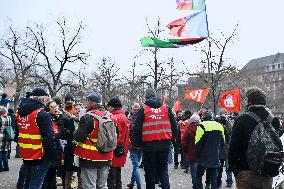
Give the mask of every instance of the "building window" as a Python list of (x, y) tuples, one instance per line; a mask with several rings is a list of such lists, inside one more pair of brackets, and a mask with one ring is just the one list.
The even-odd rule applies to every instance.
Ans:
[(275, 69), (275, 65), (272, 65), (271, 68), (273, 71)]
[(281, 68), (281, 64), (278, 64), (278, 69), (280, 69)]

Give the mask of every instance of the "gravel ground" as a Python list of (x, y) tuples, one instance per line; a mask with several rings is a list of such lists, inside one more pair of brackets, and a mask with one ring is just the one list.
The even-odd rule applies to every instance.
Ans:
[[(6, 172), (1, 172), (0, 175), (0, 189), (15, 189), (18, 177), (18, 172), (20, 167), (22, 163), (22, 159), (14, 158), (15, 154), (15, 144), (13, 144), (13, 148), (9, 162), (10, 171)], [(171, 187), (173, 189), (187, 189), (191, 188), (191, 179), (190, 174), (186, 174), (183, 169), (175, 169), (173, 168), (173, 164), (169, 165), (169, 171)], [(127, 158), (127, 160), (126, 164), (124, 168), (122, 168), (122, 176), (123, 188), (125, 189), (127, 184), (130, 182), (131, 173), (132, 171), (132, 167), (131, 162), (129, 158)], [(141, 173), (143, 182), (143, 188), (145, 188), (144, 173), (143, 169), (141, 169)], [(223, 183), (223, 186), (225, 186), (225, 183)], [(231, 187), (234, 189), (235, 187), (236, 186)], [(227, 187), (222, 187), (225, 188)]]

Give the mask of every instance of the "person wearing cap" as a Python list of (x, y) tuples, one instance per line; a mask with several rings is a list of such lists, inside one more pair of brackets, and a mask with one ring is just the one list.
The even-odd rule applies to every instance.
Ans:
[[(87, 109), (87, 114), (81, 117), (78, 128), (74, 134), (74, 140), (78, 143), (75, 149), (75, 155), (79, 157), (79, 164), (81, 171), (82, 185), (84, 189), (94, 189), (92, 188), (101, 189), (107, 189), (107, 181), (109, 170), (113, 156), (113, 152), (109, 152), (103, 153), (98, 151), (93, 142), (98, 139), (98, 128), (99, 122), (90, 114), (95, 114), (99, 116), (105, 116), (107, 113), (102, 105), (102, 95), (98, 92), (94, 91), (87, 96), (87, 100), (85, 105)], [(111, 117), (113, 120), (115, 118)]]
[(52, 162), (56, 161), (55, 156), (59, 153), (56, 147), (56, 142), (54, 132), (51, 121), (51, 117), (49, 113), (45, 111), (48, 95), (45, 90), (40, 88), (35, 88), (32, 92), (27, 94), (27, 98), (23, 98), (17, 110), (16, 115), (16, 122), (17, 126), (15, 132), (15, 141), (18, 143), (21, 157), (23, 160), (23, 165), (22, 167), (24, 175), (19, 175), (18, 183), (16, 188), (22, 188), (25, 182), (30, 181), (25, 185), (29, 185), (29, 188), (41, 188), (42, 183), (46, 173), (50, 166)]
[(146, 188), (149, 189), (155, 188), (156, 180), (157, 175), (161, 183), (161, 187), (165, 189), (169, 189), (170, 187), (168, 171), (168, 156), (170, 148), (171, 142), (175, 142), (177, 137), (177, 124), (174, 116), (170, 108), (163, 104), (162, 100), (157, 98), (156, 91), (152, 88), (148, 88), (146, 91), (146, 100), (142, 108), (138, 110), (137, 116), (133, 130), (133, 136), (132, 140), (138, 147), (143, 149), (144, 163), (145, 174)]
[[(247, 153), (248, 144), (255, 127), (257, 126), (258, 122), (247, 113), (251, 112), (255, 114), (262, 120), (266, 120), (270, 113), (268, 109), (266, 109), (266, 95), (264, 91), (257, 87), (252, 87), (247, 90), (246, 94), (246, 98), (247, 104), (246, 106), (247, 112), (237, 117), (233, 125), (232, 133), (229, 150), (228, 156), (229, 160), (229, 167), (233, 172), (236, 179), (236, 186), (241, 189), (248, 188), (257, 188), (268, 189), (272, 188), (273, 177), (266, 176), (262, 176), (258, 175), (251, 170), (250, 169), (247, 160), (246, 151)], [(279, 138), (282, 134), (279, 120), (275, 116), (271, 123), (275, 130), (280, 134)]]
[(201, 122), (200, 116), (196, 113), (193, 113), (187, 121), (188, 125), (182, 138), (182, 146), (183, 150), (186, 155), (186, 159), (189, 163), (189, 165), (192, 181), (192, 188), (195, 189), (196, 189), (197, 185), (196, 181), (197, 163), (196, 164), (195, 145), (195, 137), (198, 124)]
[(224, 133), (224, 129), (222, 125), (214, 120), (211, 112), (204, 112), (203, 120), (198, 126), (196, 131), (195, 140), (195, 147), (196, 161), (198, 165), (197, 168), (196, 183), (197, 181), (197, 189), (202, 189), (203, 187), (202, 178), (205, 172), (205, 170), (210, 178), (211, 189), (217, 189), (217, 179), (219, 163), (219, 156), (220, 146), (224, 141), (225, 138)]
[[(119, 98), (115, 97), (117, 98), (112, 98), (107, 104), (107, 110), (113, 114), (116, 118), (115, 123), (118, 129), (117, 146), (119, 146), (115, 150), (114, 156), (112, 160), (112, 164), (109, 171), (108, 180), (108, 188), (111, 189), (122, 189), (121, 172), (121, 168), (124, 167), (126, 161), (129, 143), (130, 127), (130, 123), (127, 118), (123, 109), (122, 111), (122, 104)], [(122, 150), (124, 152), (121, 154)], [(120, 153), (115, 153), (118, 152)]]

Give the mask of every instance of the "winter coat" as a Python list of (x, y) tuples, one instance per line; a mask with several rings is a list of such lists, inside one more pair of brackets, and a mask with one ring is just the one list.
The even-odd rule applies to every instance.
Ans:
[(12, 102), (14, 101), (6, 98), (3, 99), (2, 97), (0, 100), (0, 105), (3, 106), (8, 107), (8, 105), (11, 101)]
[(136, 119), (137, 115), (136, 117), (136, 113), (135, 115), (131, 112), (129, 117), (130, 127), (130, 137), (129, 135), (130, 139), (130, 147), (128, 147), (132, 149), (133, 150), (140, 151), (143, 149), (138, 147), (137, 146), (135, 143), (136, 142), (132, 140), (134, 136), (134, 126)]
[(63, 131), (62, 129), (62, 125), (60, 125), (61, 121), (60, 123), (60, 118), (51, 114), (51, 120), (55, 122), (57, 127), (58, 127), (59, 131), (58, 133), (55, 133), (56, 151), (59, 152), (53, 155), (55, 155), (54, 159), (55, 159), (52, 165), (54, 167), (59, 167), (61, 165), (61, 161), (63, 156), (63, 149), (61, 144), (61, 140)]
[(75, 123), (74, 117), (71, 117), (69, 113), (65, 112), (58, 118), (60, 123), (59, 124), (61, 128), (61, 140), (62, 138), (64, 143), (65, 143), (63, 156), (64, 160), (64, 169), (67, 171), (76, 171), (80, 170), (78, 168), (74, 166), (74, 153), (76, 145), (74, 142)]
[[(49, 113), (44, 110), (43, 110), (38, 113), (38, 114), (36, 118), (36, 122), (41, 134), (43, 147), (44, 147), (44, 153), (45, 151), (43, 158), (40, 160), (24, 160), (24, 163), (27, 164), (37, 165), (41, 163), (44, 160), (51, 161), (51, 162), (55, 161), (55, 154), (59, 153), (57, 151), (55, 137), (53, 129), (51, 122), (51, 117)], [(19, 106), (17, 111), (20, 117), (23, 117), (28, 115), (34, 111), (39, 109), (42, 108), (46, 109), (46, 106), (39, 101), (33, 99), (27, 98), (23, 98)], [(18, 125), (15, 130), (15, 141), (18, 141), (18, 136), (19, 134)]]
[[(142, 130), (144, 119), (144, 108), (142, 107), (137, 113), (137, 117), (134, 125), (133, 132), (133, 138), (130, 140), (135, 142), (136, 146), (140, 148), (142, 147), (143, 151), (168, 151), (170, 148), (171, 144), (171, 140), (160, 140), (145, 142), (142, 143)], [(169, 107), (168, 109), (168, 114), (172, 132), (172, 140), (174, 143), (177, 139), (178, 130), (176, 121), (171, 109)], [(156, 97), (148, 99), (147, 99), (144, 104), (152, 108), (158, 108), (162, 106), (163, 105), (162, 100), (158, 99)]]
[(177, 129), (178, 129), (177, 131), (178, 135), (177, 133), (177, 138), (175, 142), (173, 143), (174, 147), (175, 153), (178, 152), (180, 155), (182, 152), (182, 143), (181, 145), (182, 136), (181, 136), (183, 131), (180, 130), (184, 128), (180, 128), (183, 127), (183, 120), (179, 118), (176, 118), (177, 126), (178, 124)]
[(188, 121), (186, 120), (184, 121), (180, 120), (178, 124), (178, 125), (180, 132), (180, 136), (181, 142), (182, 144), (182, 139), (188, 126)]
[(11, 126), (11, 117), (9, 116), (1, 116), (0, 119), (0, 151), (8, 151), (9, 149), (10, 142), (7, 137), (8, 137), (6, 132), (5, 129), (9, 126)]
[(116, 119), (115, 123), (118, 128), (119, 132), (118, 137), (118, 142), (117, 140), (118, 145), (123, 144), (124, 148), (124, 155), (119, 157), (116, 157), (115, 154), (114, 154), (112, 162), (112, 166), (115, 167), (123, 167), (126, 161), (128, 149), (130, 142), (129, 138), (130, 132), (130, 123), (128, 119), (125, 114), (124, 110), (119, 109), (112, 112), (112, 113), (116, 118)]
[[(235, 121), (233, 127), (228, 156), (229, 156), (229, 168), (234, 172), (235, 176), (236, 176), (239, 170), (249, 170), (249, 168), (248, 164), (246, 160), (246, 152), (248, 147), (248, 143), (254, 129), (257, 124), (257, 123), (253, 118), (248, 115), (245, 114), (241, 114)], [(258, 116), (263, 120), (266, 120), (269, 113), (267, 109), (263, 106), (252, 106), (247, 110), (254, 113)], [(284, 128), (280, 127), (280, 123), (278, 119), (274, 118), (272, 122), (272, 124), (281, 137), (282, 133), (283, 134), (281, 130)]]
[(224, 143), (221, 143), (220, 148), (219, 159), (223, 160), (228, 159), (228, 149), (229, 147), (231, 134), (232, 126), (231, 122), (225, 117), (226, 118), (221, 118), (221, 117), (215, 120), (220, 123), (224, 127), (224, 131), (225, 139)]
[(186, 124), (188, 125), (185, 130), (185, 132), (182, 138), (182, 144), (183, 150), (186, 155), (186, 159), (189, 161), (194, 161), (196, 160), (195, 147), (195, 137), (197, 128), (197, 124), (195, 123), (191, 123), (193, 124)]
[(215, 168), (219, 167), (219, 150), (221, 143), (223, 143), (225, 138), (224, 135), (224, 130), (223, 126), (219, 123), (215, 121), (202, 121), (198, 126), (196, 131), (195, 140), (195, 144), (196, 159), (197, 163), (207, 168)]

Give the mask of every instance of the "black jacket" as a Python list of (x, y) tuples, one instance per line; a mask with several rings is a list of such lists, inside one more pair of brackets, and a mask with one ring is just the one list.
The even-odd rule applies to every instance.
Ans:
[(231, 135), (232, 129), (232, 125), (229, 119), (225, 117), (219, 117), (216, 121), (223, 125), (224, 129), (225, 140), (220, 146), (219, 159), (223, 160), (228, 159), (228, 151)]
[[(36, 118), (36, 122), (39, 128), (41, 135), (42, 139), (42, 143), (45, 151), (44, 156), (41, 160), (25, 160), (24, 163), (27, 163), (35, 165), (40, 163), (43, 160), (49, 160), (53, 161), (55, 156), (58, 152), (56, 146), (55, 136), (51, 122), (51, 117), (49, 113), (44, 110), (40, 111), (42, 112), (39, 112)], [(40, 108), (46, 108), (46, 106), (40, 102), (39, 101), (28, 98), (23, 98), (19, 106), (17, 111), (20, 117), (25, 116)], [(19, 133), (18, 126), (15, 129), (15, 141), (18, 142), (18, 137)]]
[[(170, 149), (171, 141), (171, 140), (165, 140), (155, 141), (143, 142), (142, 144), (142, 130), (144, 119), (144, 109), (143, 107), (138, 111), (137, 115), (133, 129), (133, 135), (131, 141), (135, 141), (135, 143), (138, 147), (142, 147), (144, 152), (145, 151), (166, 151)], [(168, 108), (168, 115), (170, 120), (172, 133), (172, 141), (176, 141), (178, 133), (176, 120), (170, 108)], [(152, 108), (158, 108), (162, 106), (162, 100), (155, 98), (150, 98), (145, 101), (145, 105), (146, 105)]]
[(211, 120), (207, 121), (204, 121), (199, 124), (196, 131), (195, 140), (196, 143), (195, 146), (196, 159), (197, 163), (207, 168), (215, 168), (219, 167), (219, 159), (220, 147), (224, 142), (225, 137), (224, 134), (224, 129), (222, 125), (215, 121), (209, 121)]
[[(229, 156), (229, 168), (233, 171), (236, 176), (239, 170), (249, 170), (249, 168), (248, 164), (246, 160), (246, 152), (248, 147), (248, 143), (254, 129), (257, 124), (257, 122), (251, 117), (245, 114), (243, 114), (238, 117), (234, 123), (233, 127), (228, 156)], [(254, 113), (258, 116), (263, 120), (266, 120), (269, 113), (265, 108), (266, 107), (250, 107), (249, 110), (250, 111)], [(276, 130), (280, 133), (280, 137), (282, 133), (279, 120), (275, 117), (272, 122), (272, 124)]]

